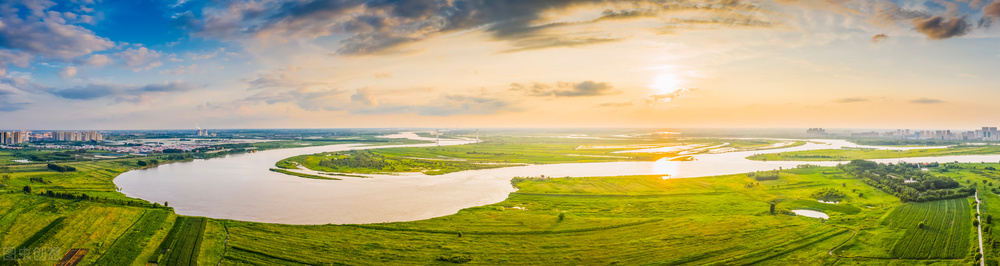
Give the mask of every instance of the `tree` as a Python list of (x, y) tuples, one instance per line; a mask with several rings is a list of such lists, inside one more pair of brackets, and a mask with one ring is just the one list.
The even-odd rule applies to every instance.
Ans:
[(926, 224), (922, 221), (918, 223), (918, 228), (923, 229), (926, 227)]
[(973, 220), (973, 225), (974, 227), (978, 227), (979, 225), (979, 221), (977, 220)]
[(164, 203), (164, 207), (169, 207), (168, 201), (165, 201)]
[(992, 215), (987, 215), (987, 224), (991, 224), (992, 222)]
[(32, 192), (32, 188), (29, 186), (25, 186), (24, 185), (23, 190), (26, 193), (30, 193)]
[(565, 213), (560, 213), (558, 216), (558, 220), (561, 221), (563, 221), (565, 218)]
[(142, 166), (146, 166), (149, 164), (145, 161), (139, 160), (138, 162), (137, 160), (137, 165)]
[(772, 202), (770, 204), (770, 214), (775, 214), (775, 211), (776, 203)]

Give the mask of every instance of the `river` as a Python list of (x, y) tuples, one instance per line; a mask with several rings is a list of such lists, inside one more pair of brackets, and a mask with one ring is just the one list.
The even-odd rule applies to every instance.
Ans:
[[(372, 223), (421, 220), (453, 214), (462, 209), (501, 202), (515, 190), (508, 181), (515, 176), (544, 176), (565, 177), (640, 175), (662, 175), (669, 178), (701, 177), (794, 167), (800, 164), (835, 165), (839, 162), (750, 161), (744, 158), (754, 154), (848, 147), (866, 147), (884, 149), (910, 149), (927, 147), (885, 147), (863, 146), (840, 140), (811, 140), (807, 144), (795, 147), (767, 150), (694, 155), (693, 161), (618, 162), (533, 165), (457, 172), (436, 176), (414, 175), (376, 175), (372, 178), (340, 177), (344, 180), (322, 180), (302, 178), (268, 171), (279, 160), (297, 155), (368, 148), (433, 146), (435, 143), (391, 146), (369, 146), (349, 144), (270, 150), (247, 154), (237, 154), (214, 159), (166, 164), (153, 168), (129, 171), (116, 178), (115, 182), (125, 195), (161, 203), (168, 202), (178, 214), (258, 222), (292, 224), (339, 224)], [(910, 162), (975, 162), (1000, 160), (1000, 155), (977, 155), (875, 160), (882, 162), (896, 162), (902, 160)], [(469, 144), (472, 140), (442, 140), (441, 145)], [(432, 140), (408, 134), (393, 136)]]

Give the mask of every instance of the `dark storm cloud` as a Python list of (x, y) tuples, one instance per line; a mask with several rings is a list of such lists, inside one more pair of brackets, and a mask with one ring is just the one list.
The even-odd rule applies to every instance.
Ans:
[(911, 103), (924, 104), (931, 104), (944, 103), (944, 101), (938, 99), (926, 98), (920, 98), (918, 99), (912, 100)]
[(930, 39), (940, 40), (963, 35), (969, 31), (969, 25), (965, 18), (945, 18), (941, 16), (934, 16), (926, 19), (914, 19), (913, 24), (918, 32), (924, 34)]
[(515, 83), (511, 84), (510, 90), (524, 92), (527, 96), (556, 97), (568, 97), (597, 96), (615, 93), (610, 84), (605, 82), (584, 81), (579, 83), (565, 82), (559, 82), (553, 85), (538, 83), (527, 84)]

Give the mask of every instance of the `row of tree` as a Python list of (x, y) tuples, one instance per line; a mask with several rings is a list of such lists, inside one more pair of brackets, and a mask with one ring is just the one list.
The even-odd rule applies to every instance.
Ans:
[(958, 182), (951, 178), (935, 176), (920, 170), (920, 165), (904, 163), (896, 164), (883, 164), (862, 160), (854, 160), (849, 163), (838, 165), (838, 167), (848, 173), (857, 177), (867, 184), (880, 189), (897, 197), (906, 202), (918, 202), (966, 197), (975, 193), (975, 188), (962, 187)]
[(747, 176), (759, 181), (773, 180), (777, 180), (779, 177), (779, 172), (778, 170), (774, 170), (772, 171), (761, 171), (751, 172), (747, 173)]
[(71, 172), (76, 171), (76, 168), (71, 166), (65, 165), (59, 165), (52, 163), (47, 163), (47, 168), (55, 171), (62, 172)]

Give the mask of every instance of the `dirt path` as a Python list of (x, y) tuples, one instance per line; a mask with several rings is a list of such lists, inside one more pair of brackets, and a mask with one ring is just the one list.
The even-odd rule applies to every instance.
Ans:
[[(978, 191), (975, 193), (977, 205), (976, 204), (977, 210), (977, 215), (978, 227), (979, 249), (980, 254), (984, 254), (983, 246), (982, 233), (982, 224), (980, 216), (980, 208), (981, 202), (978, 197)], [(983, 255), (983, 256), (980, 260), (980, 264), (981, 266), (985, 266), (985, 255)]]

